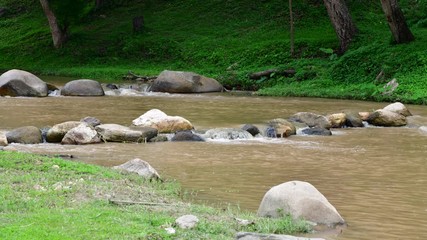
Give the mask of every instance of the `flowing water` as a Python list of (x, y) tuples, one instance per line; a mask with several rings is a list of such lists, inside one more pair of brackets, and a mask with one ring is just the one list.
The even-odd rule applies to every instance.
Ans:
[[(423, 230), (427, 223), (427, 133), (414, 126), (427, 126), (427, 106), (407, 106), (414, 115), (411, 119), (413, 127), (391, 128), (380, 128), (374, 127), (333, 130), (333, 136), (292, 136), (287, 139), (260, 139), (241, 141), (178, 142), (138, 144), (109, 143), (83, 146), (65, 146), (54, 144), (24, 145), (13, 144), (6, 148), (39, 153), (75, 155), (79, 161), (107, 166), (117, 165), (137, 157), (146, 160), (164, 177), (177, 179), (187, 191), (194, 192), (195, 200), (216, 204), (238, 204), (241, 208), (256, 211), (264, 194), (270, 187), (291, 180), (308, 181), (327, 197), (348, 223), (348, 227), (341, 234), (321, 236), (330, 239), (427, 239), (427, 232)], [(272, 118), (285, 118), (297, 112), (306, 111), (324, 114), (346, 111), (369, 111), (384, 107), (385, 103), (303, 98), (265, 98), (249, 96), (232, 96), (217, 94), (195, 95), (171, 95), (164, 94), (139, 97), (111, 97), (89, 98), (58, 97), (38, 98), (0, 98), (0, 129), (6, 130), (27, 125), (42, 127), (90, 116), (97, 117), (104, 123), (130, 125), (131, 121), (151, 109), (158, 108), (170, 115), (179, 115), (191, 121), (198, 131), (218, 127), (239, 127), (246, 123), (261, 125)]]

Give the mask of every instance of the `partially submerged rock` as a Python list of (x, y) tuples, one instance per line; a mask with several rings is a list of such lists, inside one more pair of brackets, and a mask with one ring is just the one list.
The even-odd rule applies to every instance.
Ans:
[(94, 80), (86, 79), (82, 79), (78, 80), (74, 80), (67, 83), (64, 86), (61, 90), (61, 95), (68, 96), (105, 96), (104, 91), (100, 83)]
[(312, 127), (314, 128), (308, 128), (301, 130), (302, 134), (309, 135), (327, 136), (333, 135), (332, 134), (332, 132), (330, 130), (322, 128), (316, 127)]
[(198, 135), (193, 133), (192, 131), (188, 130), (184, 131), (182, 131), (176, 132), (176, 134), (172, 137), (171, 141), (205, 141), (202, 137)]
[(18, 96), (35, 97), (46, 97), (48, 94), (48, 88), (46, 83), (39, 78), (33, 74), (22, 70), (13, 69), (4, 73), (0, 77), (0, 96), (10, 96), (14, 97)]
[(258, 215), (262, 217), (270, 217), (277, 218), (287, 214), (290, 214), (293, 218), (297, 219), (299, 218), (319, 224), (324, 224), (329, 226), (333, 226), (346, 223), (337, 211), (317, 189), (308, 182), (296, 181), (291, 181), (273, 187), (265, 194), (258, 210)]
[(123, 170), (127, 172), (131, 172), (136, 173), (146, 179), (150, 179), (161, 180), (160, 176), (156, 170), (147, 162), (138, 158), (136, 158), (118, 166), (113, 167), (114, 169), (118, 169)]
[(212, 129), (207, 131), (204, 135), (205, 138), (210, 139), (223, 139), (228, 140), (247, 139), (252, 139), (253, 137), (250, 133), (241, 129), (227, 128), (215, 128), (217, 129)]
[(408, 109), (407, 109), (405, 105), (399, 102), (395, 102), (395, 103), (390, 104), (383, 108), (383, 110), (385, 110), (400, 114), (406, 117), (411, 116), (413, 116), (412, 115)]
[(140, 142), (144, 141), (143, 135), (141, 131), (133, 130), (128, 127), (116, 124), (101, 124), (103, 125), (96, 126), (95, 129), (102, 137), (105, 141), (110, 142)]
[(284, 119), (279, 118), (268, 121), (268, 125), (274, 129), (274, 133), (271, 133), (267, 134), (271, 136), (268, 137), (273, 137), (273, 136), (275, 132), (276, 137), (282, 138), (284, 137), (288, 137), (291, 135), (295, 135), (296, 133), (296, 127), (290, 122)]
[(42, 143), (42, 134), (39, 128), (32, 126), (24, 126), (26, 127), (21, 127), (13, 130), (6, 133), (7, 142), (10, 143), (32, 144), (34, 144)]
[(260, 130), (258, 129), (259, 128), (251, 124), (245, 124), (241, 129), (248, 132), (253, 136), (255, 136), (260, 133)]
[(405, 126), (407, 124), (407, 120), (405, 116), (398, 113), (397, 113), (382, 109), (380, 109), (370, 114), (369, 118), (367, 119), (368, 123), (369, 123), (376, 126), (393, 127)]
[(148, 111), (136, 119), (132, 121), (133, 126), (150, 127), (157, 129), (161, 133), (173, 133), (178, 131), (189, 130), (193, 129), (193, 125), (186, 119), (182, 117), (178, 116), (169, 116), (160, 110), (156, 109), (153, 109)]
[(74, 128), (68, 131), (64, 137), (61, 142), (63, 144), (73, 144), (77, 145), (90, 144), (99, 143), (101, 142), (101, 138), (97, 131), (91, 126), (86, 124), (87, 123), (81, 123), (81, 124)]
[(331, 124), (331, 128), (341, 128), (345, 126), (347, 118), (347, 115), (344, 113), (334, 113), (336, 114), (331, 114), (327, 116), (328, 119)]
[(324, 116), (309, 112), (300, 112), (295, 114), (289, 118), (289, 121), (294, 122), (305, 123), (307, 126), (312, 127), (318, 127), (322, 128), (329, 129), (331, 128), (331, 124), (328, 119)]
[(154, 92), (184, 93), (193, 93), (216, 92), (220, 92), (223, 90), (223, 86), (219, 82), (214, 79), (210, 78), (191, 72), (171, 71), (166, 70), (161, 72), (159, 76), (155, 79), (152, 85), (150, 90)]
[(347, 112), (346, 115), (346, 120), (345, 125), (348, 127), (364, 127), (363, 121), (359, 114), (360, 113), (353, 113)]

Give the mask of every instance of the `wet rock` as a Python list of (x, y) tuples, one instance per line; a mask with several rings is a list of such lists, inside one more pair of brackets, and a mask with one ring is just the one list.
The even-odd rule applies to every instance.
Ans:
[(66, 122), (54, 125), (53, 127), (49, 129), (46, 135), (46, 141), (50, 143), (57, 143), (61, 142), (63, 138), (69, 130), (70, 130), (80, 125), (81, 123), (82, 122), (74, 121), (68, 121)]
[(141, 142), (147, 142), (151, 140), (152, 139), (157, 136), (159, 131), (155, 128), (149, 127), (145, 127), (131, 126), (130, 129), (141, 132)]
[(358, 113), (346, 113), (346, 120), (345, 125), (348, 127), (364, 127), (363, 121)]
[(102, 137), (105, 141), (110, 142), (139, 142), (143, 141), (142, 134), (142, 132), (140, 131), (133, 130), (128, 127), (116, 124), (103, 124), (98, 126), (94, 128)]
[(274, 127), (269, 126), (269, 127), (266, 128), (265, 135), (270, 138), (275, 138), (277, 137), (277, 133)]
[(104, 91), (100, 83), (96, 81), (87, 79), (82, 79), (78, 80), (74, 80), (67, 83), (64, 86), (61, 90), (61, 95), (68, 96), (104, 96)]
[(210, 78), (191, 72), (171, 71), (166, 70), (161, 72), (159, 76), (155, 79), (152, 85), (150, 90), (154, 92), (184, 93), (192, 93), (215, 92), (220, 92), (223, 90), (223, 86), (219, 82), (214, 79)]
[(48, 88), (46, 83), (36, 76), (31, 73), (21, 70), (14, 69), (3, 73), (0, 77), (0, 96), (10, 96), (14, 97), (18, 96), (37, 97), (46, 97), (48, 94)]
[(308, 126), (311, 127), (317, 127), (321, 128), (330, 129), (331, 128), (331, 124), (328, 119), (324, 116), (308, 112), (300, 112), (295, 114), (289, 118), (289, 121), (293, 122), (297, 122), (304, 123)]
[(395, 103), (390, 104), (383, 108), (383, 110), (385, 110), (400, 114), (406, 117), (411, 116), (413, 116), (412, 115), (408, 109), (407, 109), (405, 105), (399, 102), (395, 102)]
[(228, 140), (245, 139), (252, 139), (253, 137), (250, 133), (241, 129), (227, 128), (215, 128), (217, 129), (212, 129), (207, 131), (203, 136), (207, 139), (224, 139)]
[(205, 141), (202, 137), (198, 135), (193, 133), (192, 131), (188, 130), (186, 131), (182, 131), (176, 132), (176, 134), (172, 137), (171, 141)]
[(33, 144), (43, 143), (42, 142), (42, 135), (40, 129), (36, 127), (32, 126), (24, 126), (26, 127), (21, 127), (13, 130), (6, 133), (7, 142), (10, 143)]
[(162, 135), (158, 135), (160, 136), (157, 136), (149, 140), (149, 142), (167, 142), (168, 140), (167, 136)]
[(178, 131), (189, 130), (193, 129), (193, 125), (189, 121), (182, 117), (178, 116), (169, 116), (160, 110), (156, 109), (153, 109), (148, 111), (136, 119), (133, 120), (132, 123), (134, 126), (147, 127), (151, 127), (157, 129), (161, 133), (173, 133)]
[(117, 169), (124, 170), (124, 171), (136, 173), (146, 179), (152, 180), (150, 179), (161, 180), (160, 176), (156, 170), (147, 162), (138, 158), (136, 158), (118, 166), (113, 167), (113, 169)]
[(255, 136), (260, 133), (259, 129), (255, 126), (251, 124), (245, 124), (241, 129), (248, 132), (253, 136)]
[(327, 116), (328, 119), (331, 124), (331, 128), (343, 128), (346, 123), (346, 121), (347, 117), (345, 113), (334, 113), (336, 114), (331, 114)]
[(196, 216), (192, 215), (184, 215), (175, 220), (175, 223), (179, 228), (184, 229), (191, 229), (195, 227), (199, 221), (199, 220)]
[(88, 116), (80, 120), (80, 122), (87, 123), (87, 124), (92, 126), (95, 127), (102, 124), (100, 120), (94, 117), (93, 117)]
[(42, 135), (42, 142), (45, 143), (47, 142), (47, 133), (51, 127), (47, 126), (44, 127), (43, 126), (40, 130)]
[(305, 220), (324, 225), (333, 226), (346, 223), (337, 211), (317, 189), (308, 182), (296, 181), (291, 181), (273, 187), (265, 194), (258, 210), (258, 215), (262, 217), (270, 217), (277, 218), (289, 214), (296, 219), (301, 218)]
[(359, 117), (360, 117), (362, 121), (367, 121), (371, 113), (369, 112), (359, 112), (358, 115), (359, 113)]
[(309, 135), (315, 135), (324, 136), (328, 136), (332, 135), (332, 132), (330, 130), (322, 128), (315, 127), (313, 128), (307, 128), (302, 130), (302, 134)]
[(240, 232), (236, 234), (236, 239), (239, 240), (326, 240), (322, 238), (312, 238), (298, 237), (287, 235), (269, 234), (265, 234), (246, 232)]
[(288, 137), (291, 135), (295, 135), (296, 133), (296, 127), (290, 122), (284, 119), (278, 118), (276, 119), (270, 120), (268, 123), (268, 125), (274, 128), (276, 135), (276, 137), (282, 138), (284, 137)]
[(376, 126), (393, 127), (405, 126), (407, 124), (407, 120), (405, 116), (397, 113), (382, 109), (378, 110), (374, 111), (376, 112), (371, 113), (367, 121), (371, 124)]
[(7, 138), (6, 136), (6, 132), (0, 131), (0, 146), (7, 146), (8, 144)]
[(77, 145), (90, 144), (99, 143), (101, 142), (101, 138), (97, 131), (91, 126), (84, 123), (81, 123), (81, 124), (74, 128), (73, 128), (67, 132), (61, 142), (63, 144), (72, 144)]
[(106, 88), (114, 90), (115, 89), (119, 89), (117, 85), (109, 83), (107, 85), (106, 83)]

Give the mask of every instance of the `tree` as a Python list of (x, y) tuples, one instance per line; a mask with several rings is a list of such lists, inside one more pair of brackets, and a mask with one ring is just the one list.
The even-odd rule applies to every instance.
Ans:
[(334, 28), (338, 38), (340, 42), (340, 47), (337, 54), (342, 54), (348, 49), (349, 45), (353, 38), (357, 33), (357, 28), (353, 22), (346, 4), (344, 0), (323, 0), (327, 10), (329, 17)]
[(294, 28), (293, 15), (292, 4), (292, 0), (289, 0), (289, 7), (290, 25), (290, 53), (293, 58), (294, 55)]
[(404, 43), (413, 41), (414, 37), (407, 24), (403, 14), (398, 4), (397, 0), (381, 0), (381, 4), (387, 20), (388, 24), (393, 36), (395, 43)]
[(46, 16), (48, 20), (51, 32), (54, 45), (55, 48), (61, 48), (65, 44), (68, 39), (69, 33), (69, 27), (72, 23), (76, 23), (84, 17), (90, 11), (94, 4), (90, 4), (85, 0), (40, 0), (41, 5)]
[(47, 17), (51, 33), (53, 42), (55, 48), (61, 48), (68, 38), (67, 29), (61, 28), (59, 25), (58, 20), (53, 11), (52, 11), (50, 6), (48, 0), (40, 0), (41, 5), (46, 16)]

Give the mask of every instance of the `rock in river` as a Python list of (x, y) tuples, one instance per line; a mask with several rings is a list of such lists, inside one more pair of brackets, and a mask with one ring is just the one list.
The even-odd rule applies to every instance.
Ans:
[(48, 94), (48, 88), (46, 83), (36, 76), (31, 73), (21, 70), (14, 69), (3, 73), (0, 77), (0, 96), (6, 96), (6, 95), (14, 97), (16, 96), (39, 97), (46, 97)]
[(193, 129), (193, 125), (189, 121), (182, 117), (178, 116), (169, 116), (160, 110), (156, 109), (151, 109), (153, 110), (148, 111), (136, 119), (132, 121), (133, 126), (150, 127), (157, 129), (161, 133), (173, 133), (178, 131), (189, 130)]
[(7, 142), (10, 143), (32, 144), (37, 144), (42, 142), (42, 134), (39, 128), (32, 126), (24, 126), (26, 127), (21, 127), (13, 130), (6, 133)]
[(223, 86), (219, 82), (214, 79), (210, 78), (191, 72), (171, 71), (166, 70), (161, 72), (159, 76), (155, 79), (152, 85), (150, 90), (154, 92), (184, 93), (193, 93), (216, 92), (222, 92)]
[(48, 130), (46, 137), (46, 141), (52, 143), (57, 143), (61, 142), (63, 138), (69, 130), (70, 130), (76, 127), (81, 124), (81, 122), (75, 121), (69, 121), (54, 125), (53, 127)]
[(94, 80), (84, 79), (79, 79), (81, 80), (76, 80), (68, 82), (64, 86), (61, 90), (61, 95), (68, 96), (104, 96), (104, 91), (100, 83)]
[(77, 145), (88, 144), (99, 143), (101, 142), (101, 138), (97, 131), (91, 126), (85, 123), (81, 123), (81, 124), (74, 128), (68, 131), (64, 137), (61, 142), (63, 144), (73, 144)]

